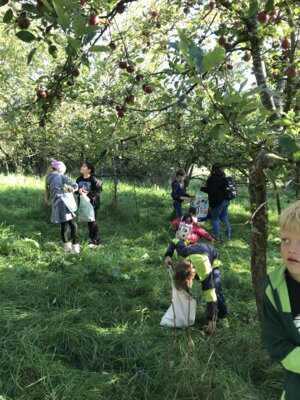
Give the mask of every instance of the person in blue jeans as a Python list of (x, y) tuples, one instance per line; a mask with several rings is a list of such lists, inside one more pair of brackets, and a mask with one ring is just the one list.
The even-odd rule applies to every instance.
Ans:
[(210, 216), (212, 223), (215, 239), (217, 242), (221, 242), (220, 233), (220, 221), (226, 225), (225, 233), (228, 240), (230, 240), (231, 234), (231, 229), (228, 217), (228, 212), (229, 200), (226, 199), (226, 192), (227, 182), (225, 174), (222, 167), (220, 163), (215, 163), (212, 167), (210, 175), (207, 180), (206, 185), (201, 187), (200, 190), (208, 194), (208, 197), (210, 209)]
[(171, 186), (172, 190), (171, 196), (173, 200), (173, 205), (177, 218), (181, 218), (183, 214), (182, 211), (182, 205), (183, 201), (190, 201), (190, 200), (195, 198), (195, 196), (191, 196), (185, 192), (185, 186), (184, 182), (186, 177), (186, 173), (184, 169), (179, 169), (176, 173), (176, 179), (172, 182)]

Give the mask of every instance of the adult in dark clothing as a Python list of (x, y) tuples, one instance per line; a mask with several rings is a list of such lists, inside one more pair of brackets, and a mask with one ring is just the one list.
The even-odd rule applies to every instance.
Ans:
[(226, 193), (227, 181), (222, 167), (218, 162), (212, 166), (211, 173), (206, 183), (206, 185), (201, 187), (200, 190), (208, 194), (209, 203), (212, 223), (214, 233), (216, 241), (220, 241), (220, 221), (226, 225), (225, 233), (228, 239), (230, 239), (231, 231), (230, 224), (228, 218), (228, 212), (229, 200), (226, 199)]
[(102, 181), (98, 179), (94, 176), (94, 167), (91, 163), (85, 162), (87, 163), (82, 164), (80, 171), (81, 175), (76, 181), (78, 185), (79, 202), (80, 200), (80, 196), (84, 195), (88, 197), (90, 201), (93, 206), (95, 214), (95, 221), (88, 222), (89, 233), (89, 237), (90, 241), (89, 246), (91, 248), (96, 248), (100, 243), (99, 229), (98, 228), (96, 219), (98, 211), (100, 207), (100, 193), (102, 190)]
[(195, 196), (191, 196), (185, 192), (185, 186), (184, 182), (186, 177), (186, 173), (183, 169), (179, 169), (176, 173), (176, 179), (171, 183), (172, 191), (171, 196), (173, 200), (173, 206), (177, 216), (177, 218), (181, 218), (183, 214), (182, 211), (182, 205), (183, 201), (190, 201), (190, 200), (195, 198)]

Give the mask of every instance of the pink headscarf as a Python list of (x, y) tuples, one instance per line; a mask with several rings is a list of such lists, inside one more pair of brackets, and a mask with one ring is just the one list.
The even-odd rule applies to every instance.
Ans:
[(64, 174), (66, 170), (66, 166), (65, 165), (62, 161), (58, 161), (54, 159), (51, 159), (51, 164), (52, 168), (53, 168), (59, 173)]

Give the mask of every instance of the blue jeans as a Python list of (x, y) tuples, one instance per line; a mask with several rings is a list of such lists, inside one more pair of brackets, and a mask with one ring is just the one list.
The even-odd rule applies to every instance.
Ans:
[(173, 204), (173, 206), (177, 216), (177, 218), (181, 218), (182, 216), (182, 202), (176, 201), (174, 199)]
[(219, 206), (212, 208), (211, 209), (211, 217), (213, 229), (215, 237), (215, 239), (219, 239), (220, 237), (220, 224), (219, 220), (226, 225), (226, 228), (225, 233), (228, 239), (230, 239), (231, 231), (230, 224), (228, 218), (228, 212), (229, 200), (224, 200)]

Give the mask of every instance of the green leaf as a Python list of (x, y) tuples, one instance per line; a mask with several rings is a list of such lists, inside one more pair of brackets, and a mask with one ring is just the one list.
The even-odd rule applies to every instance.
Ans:
[(212, 128), (208, 133), (208, 136), (212, 139), (219, 139), (222, 134), (223, 134), (224, 130), (224, 126), (222, 125), (217, 125), (213, 127)]
[(267, 0), (265, 6), (265, 11), (268, 12), (272, 11), (274, 7), (274, 0)]
[(108, 46), (100, 45), (95, 45), (90, 47), (89, 51), (94, 52), (106, 52), (110, 51), (110, 48)]
[(83, 40), (83, 44), (85, 45), (91, 42), (96, 35), (97, 33), (94, 31), (92, 31), (90, 32), (84, 36)]
[(203, 61), (203, 65), (206, 71), (210, 70), (210, 69), (219, 65), (225, 59), (226, 55), (226, 53), (223, 47), (217, 46), (213, 51), (209, 52), (204, 56)]
[(4, 15), (3, 20), (4, 23), (10, 23), (12, 21), (13, 17), (13, 11), (10, 9), (8, 9)]
[(88, 67), (88, 68), (90, 67), (90, 63), (88, 57), (84, 54), (83, 56), (82, 54), (81, 60), (82, 64)]
[(274, 171), (269, 169), (265, 169), (264, 172), (268, 179), (274, 184), (276, 183), (276, 175)]
[(51, 56), (56, 59), (58, 56), (58, 49), (55, 45), (51, 45), (50, 47), (49, 45), (48, 51)]
[(7, 4), (9, 0), (0, 0), (0, 6), (3, 6)]
[(53, 10), (50, 4), (47, 0), (42, 0), (42, 2), (49, 11), (52, 12)]
[(16, 36), (21, 40), (28, 43), (33, 41), (37, 39), (36, 38), (31, 32), (27, 31), (23, 30), (25, 31), (20, 31), (16, 33)]
[(186, 82), (188, 84), (202, 84), (202, 79), (197, 77), (191, 77), (193, 78), (189, 78)]
[(285, 126), (289, 126), (293, 124), (293, 121), (289, 120), (291, 119), (283, 118), (279, 118), (281, 119), (276, 119), (276, 121), (275, 121), (278, 125)]
[(140, 64), (141, 63), (145, 60), (144, 59), (143, 57), (140, 57), (136, 58), (135, 62)]
[(291, 154), (295, 153), (299, 150), (293, 138), (287, 135), (282, 135), (278, 137), (278, 142), (281, 147), (289, 153)]
[(252, 17), (258, 13), (259, 9), (258, 1), (256, 0), (255, 0), (251, 2), (250, 5), (248, 13), (248, 17)]
[(33, 48), (29, 53), (27, 59), (27, 65), (30, 64), (37, 49), (38, 48)]
[(193, 68), (194, 66), (193, 60), (191, 58), (189, 54), (189, 49), (191, 45), (191, 44), (184, 31), (179, 29), (178, 28), (178, 33), (180, 41), (179, 43), (179, 47), (181, 51), (183, 56), (190, 66)]
[(199, 72), (203, 73), (204, 71), (205, 73), (205, 69), (202, 63), (205, 54), (204, 52), (200, 47), (193, 45), (191, 45), (189, 49), (189, 54)]
[(88, 28), (86, 25), (86, 18), (79, 14), (76, 14), (73, 20), (73, 27), (75, 35), (76, 36), (82, 36), (87, 33), (89, 32)]
[(74, 37), (72, 37), (68, 35), (67, 34), (67, 39), (69, 43), (76, 52), (80, 47), (81, 45), (81, 41), (73, 38)]
[(292, 159), (296, 162), (299, 162), (300, 160), (300, 151), (298, 151), (294, 153), (292, 157), (294, 158)]
[(57, 14), (60, 22), (62, 26), (66, 29), (68, 28), (70, 24), (70, 20), (68, 14), (64, 11), (63, 6), (60, 1), (61, 0), (52, 0), (52, 3)]

